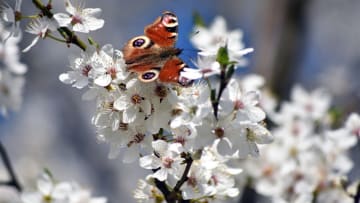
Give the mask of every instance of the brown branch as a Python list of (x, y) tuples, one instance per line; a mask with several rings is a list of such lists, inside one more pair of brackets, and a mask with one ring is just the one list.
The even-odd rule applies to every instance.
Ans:
[[(179, 181), (175, 185), (174, 189), (171, 190), (165, 182), (166, 181), (160, 181), (155, 178), (154, 180), (155, 182), (156, 187), (161, 191), (167, 203), (187, 203), (191, 201), (189, 200), (184, 200), (181, 195), (180, 190), (181, 186), (186, 182), (188, 178), (187, 176), (190, 170), (193, 160), (190, 155), (191, 154), (185, 154), (185, 153), (181, 155), (185, 158), (185, 160), (186, 166), (183, 174)], [(154, 174), (155, 172), (160, 169), (153, 169)]]
[(188, 180), (188, 177), (187, 177), (191, 167), (193, 160), (190, 155), (184, 155), (186, 156), (185, 158), (186, 166), (183, 174), (181, 178), (176, 184), (174, 188), (174, 192), (179, 192), (181, 187), (185, 182), (186, 181)]

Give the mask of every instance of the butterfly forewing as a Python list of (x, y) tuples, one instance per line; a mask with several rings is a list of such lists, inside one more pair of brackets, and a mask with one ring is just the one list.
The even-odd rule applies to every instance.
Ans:
[(153, 24), (148, 25), (145, 29), (145, 35), (149, 37), (153, 42), (157, 44), (161, 47), (172, 47), (174, 46), (177, 39), (178, 31), (178, 21), (176, 15), (170, 12), (165, 11), (162, 16), (157, 18), (154, 22)]

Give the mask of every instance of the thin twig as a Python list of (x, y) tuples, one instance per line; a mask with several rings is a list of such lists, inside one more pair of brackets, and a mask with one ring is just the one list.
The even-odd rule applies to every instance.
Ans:
[(221, 69), (220, 76), (220, 85), (218, 94), (215, 100), (214, 102), (213, 100), (213, 105), (214, 113), (216, 120), (218, 117), (218, 108), (221, 96), (227, 85), (228, 81), (228, 79), (226, 77), (226, 67), (222, 67)]
[(0, 140), (0, 155), (2, 159), (6, 169), (7, 170), (10, 177), (10, 181), (0, 182), (0, 185), (6, 185), (15, 187), (20, 193), (22, 191), (22, 187), (18, 181), (17, 177), (16, 176), (12, 166), (8, 155), (5, 148), (2, 143)]
[(176, 184), (174, 188), (174, 192), (179, 192), (181, 187), (185, 182), (186, 181), (188, 180), (188, 177), (187, 177), (191, 167), (193, 160), (189, 155), (187, 158), (186, 156), (186, 166), (183, 174), (181, 178)]

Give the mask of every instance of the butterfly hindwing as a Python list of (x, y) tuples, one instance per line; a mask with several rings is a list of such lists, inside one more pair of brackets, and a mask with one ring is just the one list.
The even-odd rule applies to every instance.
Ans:
[(181, 73), (186, 65), (180, 58), (176, 57), (173, 57), (167, 61), (162, 68), (159, 73), (159, 81), (161, 82), (170, 83), (174, 83), (179, 84), (183, 86), (185, 86), (189, 85), (192, 81), (185, 79), (187, 78), (181, 77)]

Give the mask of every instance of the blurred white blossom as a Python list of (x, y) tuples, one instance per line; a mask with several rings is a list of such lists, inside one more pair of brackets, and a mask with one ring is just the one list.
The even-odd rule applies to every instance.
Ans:
[(27, 70), (27, 66), (20, 62), (20, 56), (18, 44), (21, 38), (21, 36), (14, 37), (9, 35), (10, 32), (5, 28), (1, 21), (0, 24), (0, 113), (6, 116), (9, 110), (15, 111), (19, 110), (22, 103), (22, 94), (25, 81), (23, 74), (25, 74)]
[(11, 37), (19, 37), (21, 33), (20, 26), (20, 20), (16, 18), (21, 17), (21, 13), (20, 9), (21, 9), (22, 0), (16, 0), (15, 3), (14, 9), (5, 2), (2, 2), (0, 6), (0, 19), (4, 21), (9, 24), (10, 24), (11, 28), (9, 31), (9, 32), (6, 37), (2, 39), (2, 41), (6, 41)]
[(33, 191), (26, 191), (21, 194), (21, 198), (23, 203), (43, 203), (47, 202), (62, 203), (105, 203), (107, 202), (106, 198), (100, 197), (92, 197), (89, 191), (85, 189), (80, 187), (77, 183), (71, 182), (57, 182), (51, 177), (49, 173), (45, 172), (40, 175), (37, 181), (37, 186), (36, 191), (32, 192)]
[[(330, 95), (319, 89), (312, 92), (306, 92), (301, 86), (297, 86), (293, 89), (291, 101), (283, 103), (280, 107), (280, 111), (273, 113), (271, 119), (276, 120), (277, 127), (271, 131), (276, 139), (272, 144), (261, 147), (262, 155), (256, 160), (246, 160), (243, 162), (244, 170), (254, 181), (254, 186), (257, 192), (264, 195), (270, 196), (273, 202), (312, 202), (314, 197), (314, 191), (317, 195), (317, 202), (348, 202), (350, 197), (346, 195), (343, 189), (334, 186), (335, 182), (341, 177), (345, 176), (354, 165), (348, 156), (349, 149), (357, 143), (358, 138), (352, 134), (352, 123), (357, 114), (352, 114), (347, 121), (345, 126), (337, 129), (330, 129), (330, 124), (327, 118), (331, 100)], [(338, 195), (328, 195), (330, 191)]]

